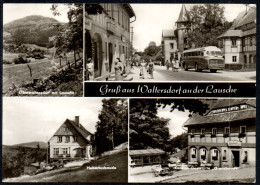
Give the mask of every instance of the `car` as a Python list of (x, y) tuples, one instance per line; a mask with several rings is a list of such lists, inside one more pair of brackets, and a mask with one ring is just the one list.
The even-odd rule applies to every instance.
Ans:
[(197, 168), (198, 166), (198, 162), (188, 162), (188, 167), (191, 168)]
[(161, 61), (153, 61), (154, 65), (160, 65), (161, 67)]
[(155, 177), (162, 176), (170, 175), (168, 176), (170, 176), (174, 174), (173, 170), (170, 169), (168, 165), (169, 164), (162, 164), (158, 166), (157, 166), (154, 168), (152, 170)]
[(175, 171), (180, 171), (182, 168), (181, 164), (177, 163), (169, 163), (168, 165), (170, 169), (174, 170)]

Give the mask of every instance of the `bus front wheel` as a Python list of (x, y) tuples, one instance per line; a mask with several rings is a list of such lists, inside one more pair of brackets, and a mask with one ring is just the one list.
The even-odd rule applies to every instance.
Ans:
[(210, 72), (215, 73), (218, 71), (215, 69), (210, 69)]

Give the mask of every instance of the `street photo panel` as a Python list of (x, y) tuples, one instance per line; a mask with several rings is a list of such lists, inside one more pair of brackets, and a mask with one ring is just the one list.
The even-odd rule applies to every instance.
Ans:
[(255, 183), (256, 175), (256, 99), (201, 99), (194, 98), (190, 99), (129, 99), (130, 108), (129, 135), (129, 164), (129, 182), (140, 183), (247, 183)]
[(3, 111), (2, 152), (2, 181), (12, 183), (38, 182), (42, 183), (53, 182), (75, 182), (128, 183), (128, 99), (76, 98), (63, 97), (59, 98), (37, 98), (29, 97), (17, 98), (3, 97), (3, 103), (4, 107)]
[(85, 81), (187, 81), (256, 81), (256, 4), (85, 4), (85, 16), (84, 27), (85, 35), (84, 53), (85, 57), (84, 76)]
[(83, 79), (83, 4), (7, 4), (3, 4), (3, 83), (3, 96), (83, 96), (83, 87), (82, 83)]

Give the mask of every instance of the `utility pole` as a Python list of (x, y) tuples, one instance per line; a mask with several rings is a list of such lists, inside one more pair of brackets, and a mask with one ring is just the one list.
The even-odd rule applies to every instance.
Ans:
[(131, 56), (131, 62), (133, 58), (133, 33), (134, 35), (133, 28), (135, 27), (130, 27), (130, 36), (131, 48), (130, 52)]

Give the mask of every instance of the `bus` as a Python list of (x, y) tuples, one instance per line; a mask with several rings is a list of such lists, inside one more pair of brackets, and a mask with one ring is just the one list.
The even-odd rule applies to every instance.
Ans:
[(183, 52), (182, 65), (186, 72), (187, 70), (194, 68), (196, 72), (197, 71), (201, 71), (205, 69), (209, 69), (211, 73), (212, 72), (217, 72), (217, 70), (223, 70), (225, 66), (224, 58), (220, 49), (214, 46), (209, 46), (205, 47), (186, 50)]

